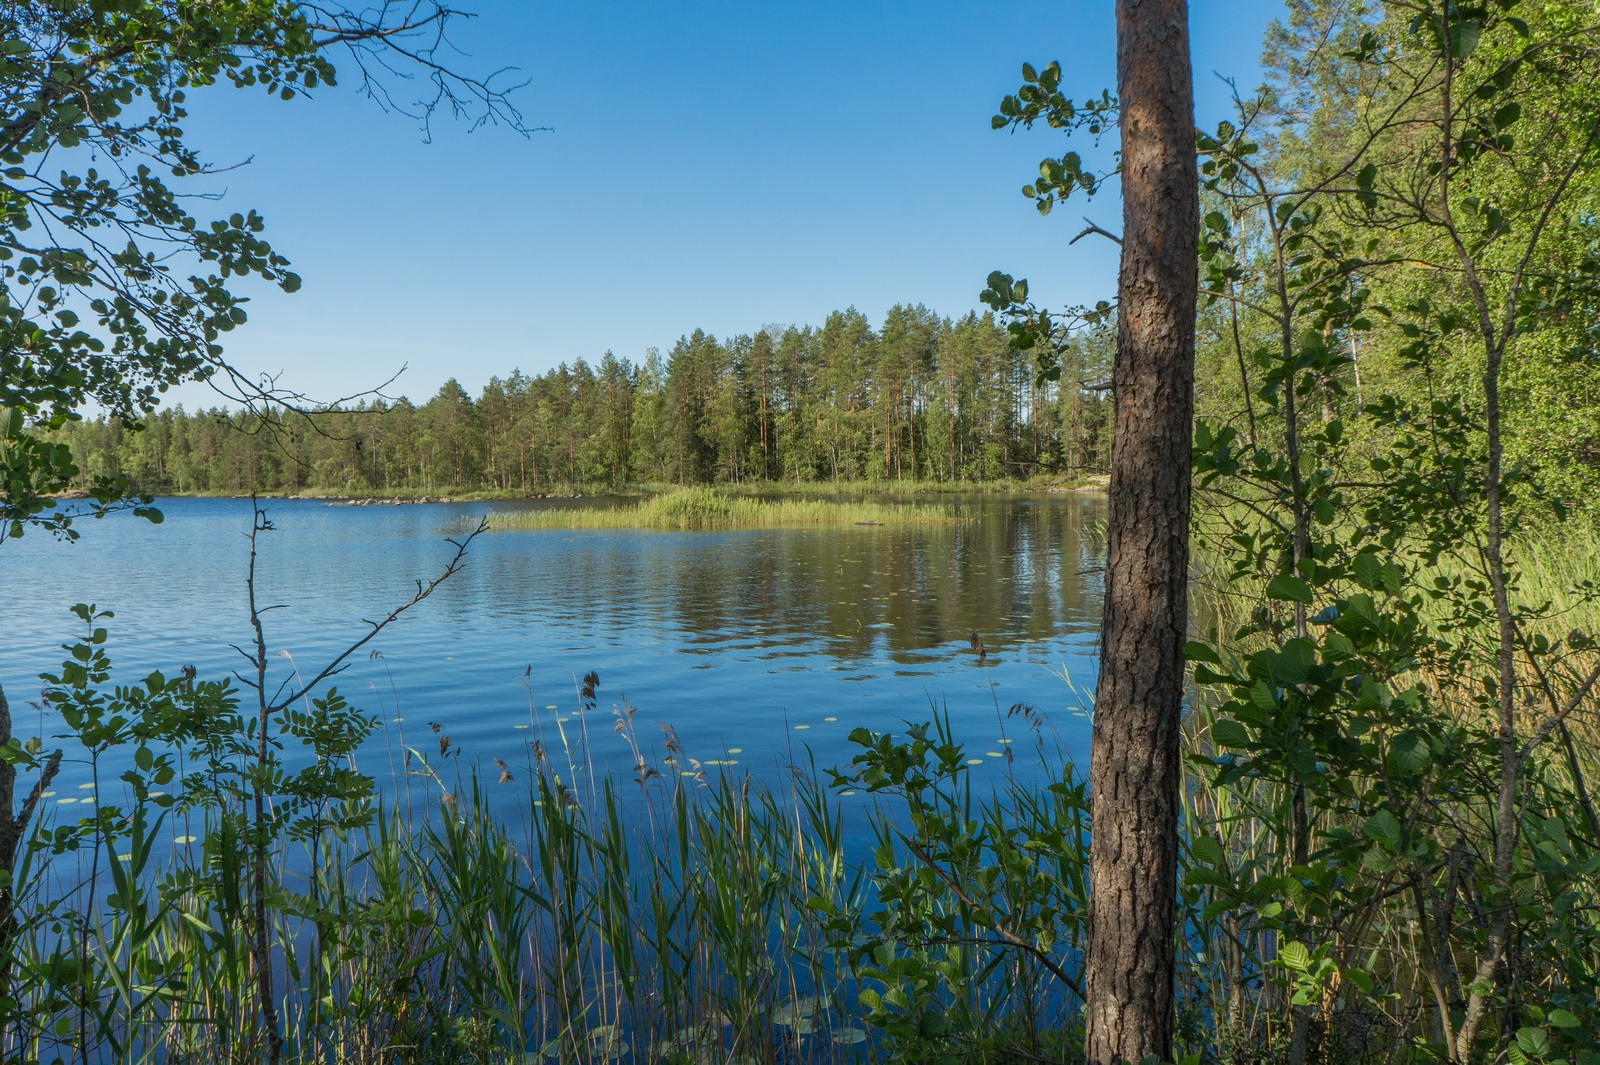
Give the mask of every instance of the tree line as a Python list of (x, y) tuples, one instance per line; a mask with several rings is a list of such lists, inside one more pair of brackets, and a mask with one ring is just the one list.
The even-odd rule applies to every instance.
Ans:
[(490, 380), (475, 399), (453, 378), (425, 403), (379, 399), (312, 413), (162, 409), (134, 432), (113, 418), (67, 423), (56, 436), (71, 447), (81, 481), (124, 475), (141, 490), (160, 493), (275, 491), (537, 493), (567, 488), (653, 483), (996, 480), (1045, 473), (1101, 472), (1109, 459), (1109, 397), (1103, 385), (1114, 345), (1109, 328), (1082, 335), (1069, 346), (1059, 380), (1039, 380), (1030, 355), (1014, 348), (992, 314), (941, 317), (923, 306), (896, 305), (876, 328), (855, 308), (830, 314), (821, 327), (781, 325), (723, 341), (699, 329), (679, 339), (665, 357), (653, 348), (638, 363), (608, 352), (594, 365), (581, 358), (532, 377), (518, 370)]

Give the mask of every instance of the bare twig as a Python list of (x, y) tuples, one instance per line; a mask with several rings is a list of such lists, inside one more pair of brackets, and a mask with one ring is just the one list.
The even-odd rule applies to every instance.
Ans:
[(1069, 247), (1085, 236), (1092, 234), (1100, 235), (1120, 246), (1124, 243), (1121, 238), (1098, 225), (1085, 217), (1086, 228), (1080, 232), (1068, 242)]

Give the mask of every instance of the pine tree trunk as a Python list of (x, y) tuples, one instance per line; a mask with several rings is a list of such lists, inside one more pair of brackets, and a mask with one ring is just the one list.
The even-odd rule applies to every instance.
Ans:
[(1185, 0), (1117, 0), (1118, 86), (1121, 110), (1123, 245), (1120, 274), (1106, 600), (1091, 752), (1092, 827), (1088, 948), (1086, 959), (1086, 1054), (1089, 1065), (1116, 1065), (1172, 1055), (1180, 717), (1184, 676), (1197, 266), (1198, 203), (1192, 85)]

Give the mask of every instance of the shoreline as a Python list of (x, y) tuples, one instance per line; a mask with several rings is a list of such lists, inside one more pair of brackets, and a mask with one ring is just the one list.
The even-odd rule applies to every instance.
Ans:
[[(1107, 476), (1100, 475), (1069, 482), (774, 482), (706, 485), (716, 491), (738, 496), (797, 497), (845, 497), (878, 496), (931, 497), (961, 495), (1103, 494), (1107, 489)], [(257, 499), (320, 501), (329, 506), (388, 506), (495, 502), (516, 504), (624, 497), (647, 499), (685, 487), (672, 484), (644, 484), (597, 488), (566, 488), (544, 492), (504, 492), (490, 489), (458, 492), (394, 490), (367, 494), (318, 489), (256, 493)], [(156, 492), (153, 498), (250, 500), (251, 494), (232, 491)], [(85, 493), (61, 493), (57, 498), (63, 501), (86, 498)]]

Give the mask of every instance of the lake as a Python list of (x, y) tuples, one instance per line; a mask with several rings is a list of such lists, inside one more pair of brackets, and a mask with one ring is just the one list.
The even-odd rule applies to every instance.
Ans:
[[(1005, 771), (1007, 740), (1021, 750), (1035, 739), (1012, 706), (1036, 706), (1046, 742), (1086, 765), (1090, 727), (1082, 693), (1092, 691), (1102, 594), (1105, 501), (1096, 494), (959, 497), (973, 520), (947, 528), (709, 532), (583, 531), (492, 532), (475, 541), (463, 571), (362, 650), (335, 683), (347, 697), (385, 722), (360, 768), (392, 782), (408, 745), (438, 761), (434, 722), (460, 754), (450, 773), (495, 758), (524, 767), (534, 738), (553, 752), (587, 734), (590, 757), (602, 768), (623, 775), (633, 764), (628, 745), (613, 733), (614, 708), (627, 701), (642, 741), (661, 747), (660, 722), (673, 728), (690, 758), (768, 777), (809, 749), (821, 767), (849, 762), (853, 727), (891, 731), (946, 710), (979, 775)], [(35, 709), (40, 673), (58, 667), (62, 644), (81, 630), (66, 608), (84, 601), (112, 611), (110, 652), (122, 683), (192, 663), (207, 678), (247, 665), (229, 645), (250, 640), (245, 588), (250, 503), (242, 500), (167, 499), (160, 527), (125, 514), (81, 524), (82, 540), (69, 545), (36, 534), (0, 545), (0, 673), (19, 736), (60, 732)], [(276, 530), (262, 535), (258, 590), (262, 603), (282, 606), (264, 615), (274, 669), (310, 672), (363, 632), (362, 619), (380, 617), (445, 565), (452, 550), (445, 542), (508, 504), (328, 505), (320, 501), (274, 500), (265, 503)], [(597, 709), (579, 715), (578, 679), (591, 670), (600, 675)], [(64, 765), (55, 801), (80, 795), (86, 771)], [(969, 644), (975, 632), (987, 648), (982, 663)]]

